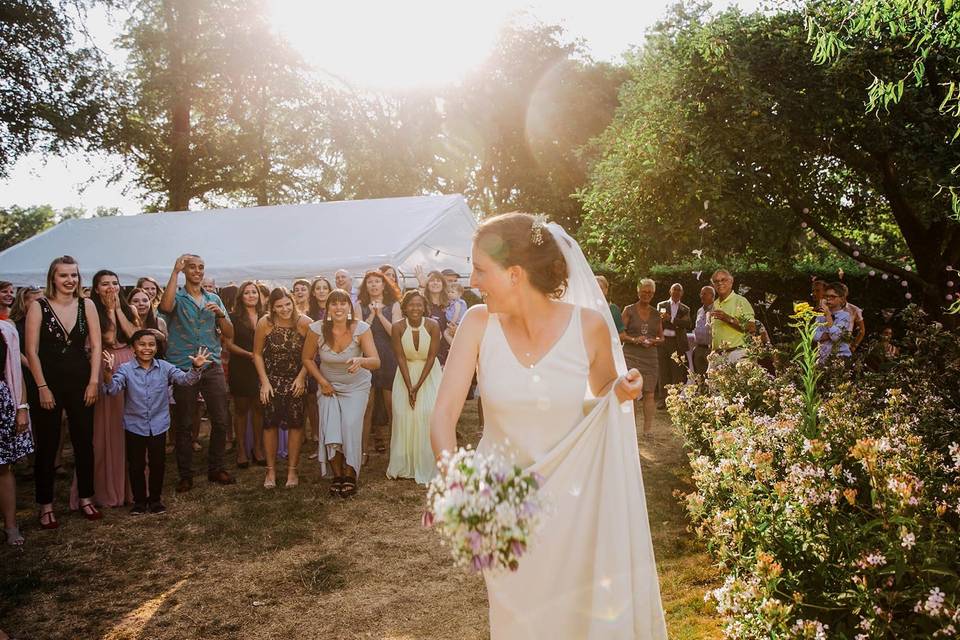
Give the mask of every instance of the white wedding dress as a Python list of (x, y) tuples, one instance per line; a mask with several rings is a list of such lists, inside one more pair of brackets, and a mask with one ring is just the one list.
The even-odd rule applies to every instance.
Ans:
[[(486, 573), (492, 640), (547, 639), (660, 639), (667, 638), (644, 496), (632, 403), (620, 405), (612, 392), (598, 400), (590, 400), (588, 388), (589, 363), (582, 328), (582, 307), (576, 306), (564, 334), (537, 364), (524, 368), (511, 351), (496, 314), (490, 314), (479, 352), (478, 379), (484, 414), (484, 433), (477, 450), (489, 451), (498, 446), (515, 455), (517, 463), (544, 476), (543, 492), (550, 509), (516, 572)], [(559, 242), (565, 237), (568, 266), (576, 257), (589, 272), (578, 246), (557, 226), (549, 225)], [(598, 289), (591, 291), (585, 273), (580, 273), (579, 290), (596, 296), (586, 306), (606, 305)], [(614, 348), (618, 371), (625, 370), (618, 340)]]

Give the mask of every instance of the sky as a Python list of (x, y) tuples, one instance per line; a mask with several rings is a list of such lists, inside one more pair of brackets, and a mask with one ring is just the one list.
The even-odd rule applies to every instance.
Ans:
[[(487, 0), (483, 4), (472, 0), (355, 0), (351, 2), (322, 2), (315, 0), (268, 0), (273, 26), (308, 62), (351, 83), (372, 88), (397, 88), (441, 85), (452, 82), (482, 61), (504, 23), (519, 16), (565, 27), (567, 38), (583, 38), (590, 55), (597, 60), (617, 61), (632, 46), (642, 43), (643, 35), (675, 0)], [(99, 206), (116, 207), (124, 214), (140, 213), (141, 205), (135, 193), (124, 193), (122, 184), (109, 185), (97, 175), (117, 160), (100, 154), (73, 153), (64, 157), (46, 157), (34, 153), (21, 159), (0, 186), (0, 207), (16, 204), (22, 206), (49, 204), (58, 209), (68, 206), (81, 206), (91, 212)], [(114, 62), (122, 63), (124, 55), (111, 44), (121, 25), (108, 20), (106, 13), (98, 9), (89, 16), (88, 28), (92, 37)], [(715, 3), (720, 6), (735, 3), (748, 10), (757, 7), (757, 0), (730, 0)]]

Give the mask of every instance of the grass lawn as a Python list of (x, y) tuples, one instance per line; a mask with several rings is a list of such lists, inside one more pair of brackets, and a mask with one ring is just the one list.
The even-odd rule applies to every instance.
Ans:
[[(39, 531), (33, 509), (33, 482), (20, 481), (18, 488), (19, 517), (28, 542), (22, 551), (0, 548), (0, 627), (20, 639), (245, 639), (288, 638), (474, 639), (486, 637), (486, 597), (482, 578), (457, 571), (432, 532), (419, 527), (424, 492), (412, 482), (385, 479), (386, 455), (377, 455), (363, 471), (359, 493), (349, 500), (332, 499), (313, 461), (301, 460), (301, 485), (292, 491), (281, 488), (287, 466), (278, 464), (279, 488), (269, 492), (262, 488), (263, 468), (237, 470), (238, 484), (227, 488), (208, 484), (203, 473), (196, 478), (196, 489), (182, 496), (175, 496), (176, 468), (172, 455), (167, 459), (166, 515), (129, 516), (126, 509), (107, 509), (101, 523), (90, 523), (64, 510), (70, 482), (58, 477), (59, 530)], [(673, 491), (687, 487), (686, 460), (662, 412), (656, 439), (640, 443), (649, 512), (671, 639), (718, 638), (720, 625), (703, 600), (704, 591), (717, 581), (709, 558), (691, 533)], [(476, 442), (480, 436), (473, 402), (469, 403), (460, 425), (460, 442)], [(205, 454), (196, 458), (196, 469), (205, 469)]]

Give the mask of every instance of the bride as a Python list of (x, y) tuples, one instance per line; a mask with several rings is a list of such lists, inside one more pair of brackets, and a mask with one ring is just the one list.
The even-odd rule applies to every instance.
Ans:
[(551, 509), (516, 573), (485, 574), (489, 600), (491, 636), (494, 640), (546, 638), (595, 639), (662, 639), (666, 634), (641, 477), (632, 401), (642, 393), (642, 379), (636, 370), (627, 371), (607, 304), (577, 243), (557, 224), (546, 224), (542, 216), (514, 213), (491, 217), (479, 227), (474, 237), (472, 284), (483, 292), (486, 304), (472, 307), (462, 321), (450, 351), (431, 422), (431, 437), (434, 454), (457, 448), (455, 429), (473, 374), (477, 372), (485, 419), (479, 451), (504, 448), (524, 467), (545, 477), (541, 489)]

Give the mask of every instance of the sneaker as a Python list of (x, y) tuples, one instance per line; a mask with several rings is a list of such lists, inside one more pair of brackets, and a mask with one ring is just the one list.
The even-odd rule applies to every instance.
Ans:
[(131, 515), (142, 515), (148, 513), (147, 505), (143, 503), (135, 503), (131, 509), (130, 512)]
[(156, 514), (165, 513), (166, 509), (165, 505), (161, 501), (157, 500), (159, 501), (154, 501), (149, 504), (149, 509), (150, 513)]

